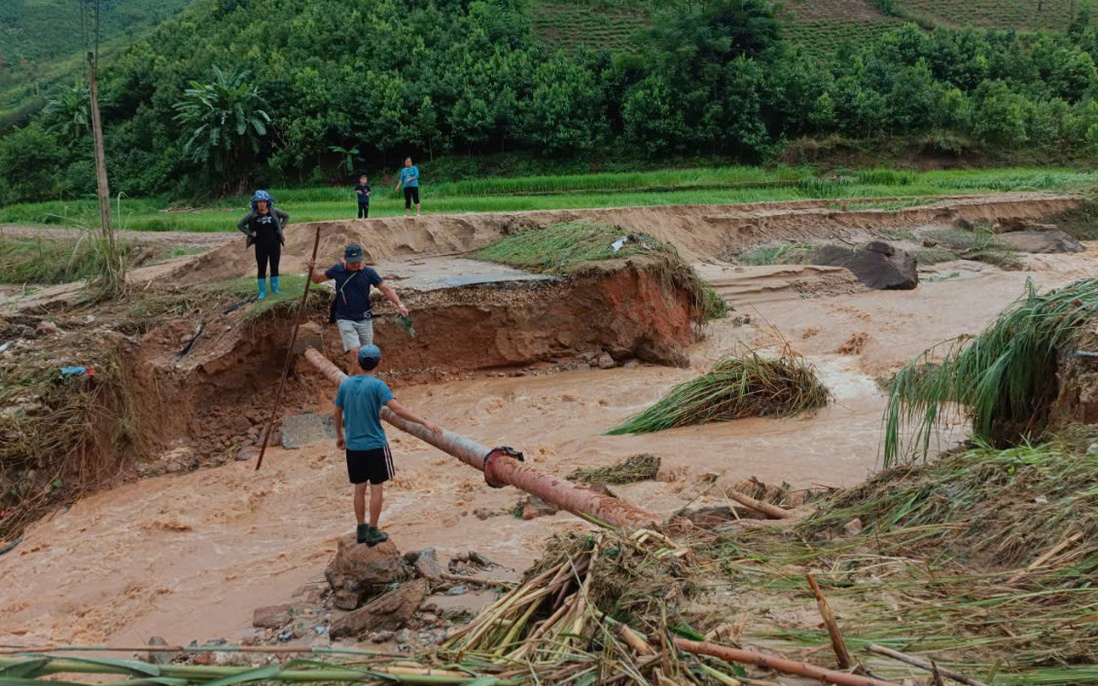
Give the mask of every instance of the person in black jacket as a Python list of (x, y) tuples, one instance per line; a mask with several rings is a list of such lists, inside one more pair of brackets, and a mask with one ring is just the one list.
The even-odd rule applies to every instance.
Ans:
[(258, 299), (266, 298), (266, 286), (267, 268), (269, 262), (271, 275), (270, 282), (272, 293), (279, 294), (279, 265), (281, 248), (285, 243), (284, 229), (290, 218), (286, 212), (274, 207), (274, 199), (267, 191), (259, 190), (253, 196), (251, 202), (252, 211), (240, 220), (236, 227), (246, 235), (246, 249), (254, 243), (256, 248)]

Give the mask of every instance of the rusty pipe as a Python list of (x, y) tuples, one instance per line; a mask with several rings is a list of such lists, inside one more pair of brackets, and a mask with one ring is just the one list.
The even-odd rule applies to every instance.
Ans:
[[(510, 485), (580, 517), (613, 527), (634, 528), (653, 526), (658, 520), (656, 516), (627, 504), (616, 498), (584, 488), (559, 477), (545, 474), (508, 455), (496, 453), (491, 460), (486, 459), (493, 450), (468, 438), (444, 429), (442, 437), (437, 436), (418, 423), (406, 421), (387, 408), (382, 408), (381, 418), (391, 425), (455, 457), (464, 463), (484, 473), (489, 483)], [(335, 384), (341, 383), (347, 376), (320, 352), (310, 347), (305, 350), (304, 356), (314, 367)]]

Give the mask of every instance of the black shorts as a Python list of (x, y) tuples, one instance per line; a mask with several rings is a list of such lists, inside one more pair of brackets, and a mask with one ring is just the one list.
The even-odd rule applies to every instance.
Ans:
[(349, 480), (353, 484), (362, 484), (367, 482), (378, 485), (390, 480), (394, 474), (394, 469), (390, 450), (388, 446), (370, 450), (346, 450), (346, 457)]
[(419, 192), (419, 187), (409, 187), (405, 186), (404, 191), (406, 209), (409, 209), (413, 203), (417, 205), (420, 205)]

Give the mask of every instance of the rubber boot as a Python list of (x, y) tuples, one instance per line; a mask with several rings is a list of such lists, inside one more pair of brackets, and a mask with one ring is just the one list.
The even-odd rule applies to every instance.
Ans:
[(280, 294), (281, 292), (279, 288), (279, 276), (272, 276), (270, 279), (271, 292), (274, 294)]
[(258, 299), (264, 299), (266, 296), (266, 279), (262, 278), (257, 279), (258, 293)]

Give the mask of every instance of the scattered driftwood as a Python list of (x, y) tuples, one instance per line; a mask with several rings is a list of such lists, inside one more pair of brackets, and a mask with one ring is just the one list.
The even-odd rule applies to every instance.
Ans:
[(723, 646), (711, 643), (693, 641), (675, 637), (673, 641), (676, 648), (689, 653), (707, 655), (732, 662), (757, 666), (786, 674), (800, 676), (838, 686), (898, 686), (893, 683), (865, 676), (827, 669), (806, 663)]
[(815, 595), (819, 611), (829, 635), (840, 669), (850, 669), (853, 665), (853, 661), (846, 647), (835, 617), (818, 584), (811, 574), (805, 574), (806, 578)]
[(761, 513), (772, 519), (787, 519), (795, 517), (795, 513), (789, 510), (767, 503), (758, 500), (736, 490), (729, 490), (725, 492), (729, 498), (744, 506)]
[(929, 671), (933, 674), (935, 672), (957, 682), (971, 686), (988, 686), (982, 682), (939, 666), (934, 662), (906, 654), (878, 645), (869, 645), (867, 649), (871, 652)]

